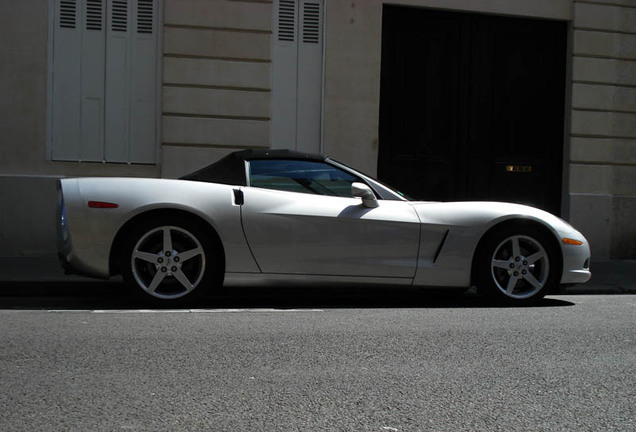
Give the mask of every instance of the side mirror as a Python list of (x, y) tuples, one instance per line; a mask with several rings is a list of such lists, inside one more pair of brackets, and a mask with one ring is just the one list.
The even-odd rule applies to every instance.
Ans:
[(379, 206), (378, 202), (376, 197), (372, 190), (365, 184), (357, 182), (353, 182), (351, 185), (351, 193), (353, 197), (358, 197), (362, 199), (362, 205), (369, 208), (374, 208)]

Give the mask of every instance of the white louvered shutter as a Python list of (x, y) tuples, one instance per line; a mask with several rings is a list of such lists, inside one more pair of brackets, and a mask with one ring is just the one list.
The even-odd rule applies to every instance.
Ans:
[(157, 0), (136, 0), (134, 12), (134, 26), (131, 41), (132, 60), (131, 65), (130, 82), (132, 86), (130, 90), (130, 146), (129, 161), (137, 163), (154, 163), (156, 159), (157, 147), (157, 95), (157, 41), (157, 10), (158, 4)]
[(106, 125), (105, 136), (105, 150), (106, 160), (110, 162), (128, 162), (129, 144), (129, 112), (128, 93), (129, 89), (128, 68), (131, 57), (129, 50), (129, 25), (131, 13), (128, 0), (107, 0), (108, 18), (106, 58), (106, 78), (105, 85), (107, 98), (106, 103), (105, 121)]
[(297, 141), (296, 146), (297, 150), (312, 153), (319, 153), (321, 137), (322, 89), (322, 58), (323, 54), (322, 31), (322, 5), (320, 1), (312, 0), (300, 0), (301, 9), (298, 56), (298, 83), (297, 98), (298, 102), (297, 117)]
[(86, 0), (83, 5), (82, 43), (81, 62), (82, 66), (81, 97), (81, 130), (80, 153), (79, 159), (85, 161), (104, 161), (104, 69), (105, 63), (104, 0)]
[(55, 4), (53, 54), (54, 60), (53, 69), (52, 134), (52, 138), (54, 145), (52, 149), (52, 158), (58, 160), (78, 160), (80, 153), (80, 109), (81, 89), (78, 84), (81, 80), (81, 4), (77, 5), (77, 0), (60, 0)]
[(273, 47), (273, 56), (272, 75), (273, 79), (271, 140), (273, 148), (285, 148), (308, 152), (319, 152), (321, 139), (323, 36), (323, 0), (276, 0), (275, 5), (275, 35)]
[(157, 77), (157, 0), (56, 0), (54, 17), (52, 131), (51, 156), (53, 160), (135, 163), (154, 163), (156, 159)]

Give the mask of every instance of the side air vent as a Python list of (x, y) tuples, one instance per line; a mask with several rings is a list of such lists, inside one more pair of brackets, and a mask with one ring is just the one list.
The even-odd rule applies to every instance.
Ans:
[(296, 0), (280, 0), (279, 4), (278, 19), (278, 40), (286, 42), (294, 42), (295, 38), (295, 26), (296, 4)]
[(128, 27), (127, 28), (128, 18), (128, 0), (113, 0), (112, 7), (112, 11), (111, 30), (118, 32), (126, 32)]
[(144, 34), (153, 34), (153, 0), (138, 0), (137, 13), (137, 33)]
[(308, 3), (304, 3), (303, 14), (303, 43), (307, 43), (318, 44), (320, 41), (320, 3), (306, 2)]
[(87, 0), (86, 7), (86, 30), (93, 30), (102, 31), (102, 17), (103, 13), (102, 0)]
[(59, 25), (61, 28), (65, 28), (76, 29), (77, 9), (76, 0), (61, 0), (60, 5)]

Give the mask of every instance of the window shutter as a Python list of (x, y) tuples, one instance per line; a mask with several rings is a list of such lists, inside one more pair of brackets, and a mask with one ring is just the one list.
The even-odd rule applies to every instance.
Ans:
[(138, 0), (137, 21), (137, 33), (149, 34), (153, 34), (153, 30), (154, 24), (153, 20), (154, 12), (154, 5), (152, 0)]
[(273, 81), (272, 100), (271, 138), (273, 148), (285, 148), (314, 153), (320, 152), (322, 107), (323, 17), (323, 0), (279, 0), (275, 3), (276, 11), (276, 38), (274, 42), (272, 72)]
[(112, 24), (108, 34), (106, 78), (106, 127), (105, 138), (106, 160), (114, 162), (151, 163), (156, 162), (156, 144), (157, 38), (156, 33), (158, 0), (109, 0), (111, 19)]
[(81, 90), (80, 149), (79, 160), (85, 161), (100, 162), (104, 160), (104, 99), (105, 33), (103, 29), (104, 17), (103, 0), (86, 0), (82, 2), (83, 13), (81, 63)]
[(295, 31), (296, 33), (296, 0), (280, 0), (278, 10), (278, 41), (285, 42), (294, 42), (296, 38)]
[(80, 108), (81, 90), (78, 84), (81, 80), (81, 29), (77, 29), (81, 20), (76, 0), (59, 0), (55, 6), (53, 53), (54, 61), (53, 65), (52, 116), (51, 123), (52, 127), (51, 136), (53, 143), (51, 150), (52, 158), (58, 160), (78, 160), (80, 153)]
[(128, 94), (129, 90), (128, 67), (131, 57), (128, 32), (129, 14), (128, 0), (107, 0), (108, 19), (109, 23), (106, 39), (106, 66), (105, 83), (106, 93), (105, 116), (105, 160), (109, 162), (128, 162), (129, 144), (129, 112)]
[(51, 147), (52, 160), (136, 163), (154, 163), (156, 159), (156, 118), (157, 10), (158, 0), (55, 0), (52, 76), (53, 80)]
[(274, 41), (272, 53), (272, 74), (271, 147), (278, 148), (296, 149), (296, 135), (297, 63), (298, 56), (297, 47), (298, 0), (277, 0), (275, 4), (276, 18), (274, 25), (277, 36)]
[(302, 33), (303, 37), (303, 43), (309, 43), (316, 44), (320, 43), (321, 23), (321, 12), (320, 3), (316, 2), (304, 2), (303, 5)]
[(87, 0), (86, 15), (86, 30), (92, 30), (101, 31), (103, 24), (103, 7), (102, 0)]
[(126, 32), (128, 28), (128, 0), (112, 0), (111, 5), (111, 31), (116, 32)]
[(302, 10), (302, 41), (298, 47), (297, 136), (302, 138), (297, 140), (297, 151), (319, 153), (321, 149), (322, 117), (322, 61), (323, 55), (322, 32), (322, 2), (316, 1), (301, 0)]
[(131, 60), (130, 79), (131, 85), (129, 103), (131, 107), (130, 120), (130, 139), (129, 161), (136, 163), (154, 163), (156, 159), (156, 150), (157, 134), (156, 130), (157, 118), (157, 42), (156, 27), (158, 0), (138, 0), (135, 5), (135, 27), (131, 35), (131, 48), (132, 56)]
[(68, 28), (72, 29), (76, 28), (77, 16), (77, 7), (76, 0), (61, 0), (59, 6), (59, 24), (60, 28)]

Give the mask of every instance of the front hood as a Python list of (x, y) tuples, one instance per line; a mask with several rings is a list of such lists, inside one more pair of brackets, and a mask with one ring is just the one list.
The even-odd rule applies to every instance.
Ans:
[(505, 220), (514, 219), (528, 219), (536, 221), (549, 227), (554, 231), (562, 235), (570, 235), (577, 234), (577, 237), (582, 236), (573, 227), (560, 218), (545, 211), (529, 206), (518, 204), (499, 202), (411, 202), (422, 223), (429, 223), (471, 227), (480, 226), (487, 228)]

